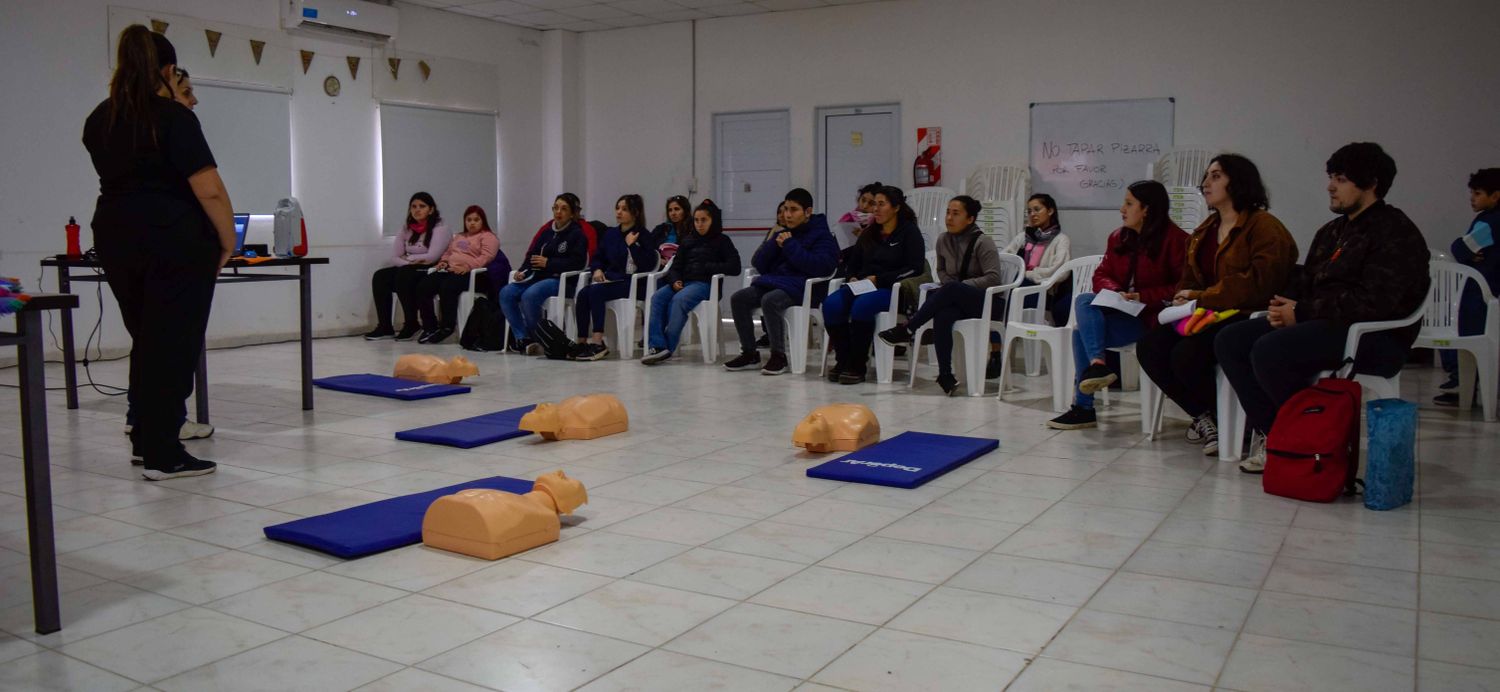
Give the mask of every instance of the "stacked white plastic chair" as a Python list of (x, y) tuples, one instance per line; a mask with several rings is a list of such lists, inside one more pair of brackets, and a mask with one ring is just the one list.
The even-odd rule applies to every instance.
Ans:
[[(1432, 260), (1428, 266), (1432, 284), (1421, 330), (1414, 346), (1438, 349), (1459, 350), (1459, 409), (1467, 412), (1472, 406), (1476, 369), (1484, 420), (1492, 422), (1496, 420), (1497, 376), (1500, 371), (1500, 300), (1490, 291), (1484, 277), (1474, 268), (1453, 262)], [(1458, 336), (1458, 308), (1466, 284), (1471, 282), (1477, 286), (1484, 300), (1486, 316), (1482, 334), (1468, 336)]]

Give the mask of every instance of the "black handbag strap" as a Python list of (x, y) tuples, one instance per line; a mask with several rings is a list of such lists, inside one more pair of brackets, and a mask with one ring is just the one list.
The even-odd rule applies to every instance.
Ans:
[(982, 232), (973, 234), (955, 274), (962, 276), (967, 276), (967, 270), (981, 236)]

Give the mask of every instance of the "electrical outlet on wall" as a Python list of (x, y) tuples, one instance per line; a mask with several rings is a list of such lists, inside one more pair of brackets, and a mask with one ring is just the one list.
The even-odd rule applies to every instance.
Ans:
[(698, 191), (698, 183), (696, 178), (693, 178), (688, 181), (687, 188), (687, 192), (690, 194), (696, 194)]

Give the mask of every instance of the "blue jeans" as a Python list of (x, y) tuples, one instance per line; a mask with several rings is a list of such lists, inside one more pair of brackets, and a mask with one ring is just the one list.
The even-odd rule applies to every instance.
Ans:
[(856, 296), (845, 286), (826, 297), (821, 307), (826, 325), (841, 325), (851, 322), (873, 322), (877, 314), (888, 309), (891, 301), (891, 288), (880, 289)]
[(1081, 381), (1083, 373), (1093, 359), (1105, 359), (1106, 349), (1132, 344), (1139, 340), (1145, 331), (1144, 325), (1140, 319), (1116, 310), (1092, 306), (1095, 293), (1081, 293), (1075, 299), (1076, 328), (1072, 336), (1073, 355), (1075, 363), (1075, 405), (1087, 409), (1094, 408), (1094, 396), (1077, 391), (1077, 384)]
[(684, 283), (684, 287), (679, 291), (674, 291), (670, 285), (659, 288), (651, 298), (652, 315), (650, 324), (648, 328), (650, 349), (676, 351), (680, 342), (681, 334), (693, 309), (710, 295), (710, 286), (709, 282), (693, 281)]
[(525, 283), (510, 283), (500, 290), (499, 303), (512, 332), (517, 339), (530, 338), (533, 330), (542, 317), (542, 309), (547, 299), (557, 295), (559, 280), (555, 278), (548, 278)]
[[(1481, 294), (1473, 284), (1467, 284), (1460, 298), (1457, 327), (1459, 336), (1471, 336), (1483, 333), (1487, 309)], [(1458, 375), (1458, 351), (1451, 349), (1444, 349), (1439, 351), (1442, 368), (1450, 377), (1456, 379)]]

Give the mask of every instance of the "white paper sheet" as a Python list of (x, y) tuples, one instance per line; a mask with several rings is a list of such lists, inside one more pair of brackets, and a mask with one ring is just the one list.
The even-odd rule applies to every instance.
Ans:
[(1136, 317), (1146, 307), (1143, 302), (1127, 300), (1122, 294), (1112, 290), (1106, 289), (1098, 292), (1092, 302), (1093, 306), (1112, 308)]
[(875, 291), (876, 287), (874, 283), (866, 278), (861, 280), (850, 282), (845, 284), (851, 291), (855, 295), (861, 295)]
[(1174, 323), (1186, 317), (1191, 316), (1196, 308), (1196, 299), (1180, 305), (1169, 306), (1162, 310), (1158, 315), (1158, 323), (1163, 325)]

